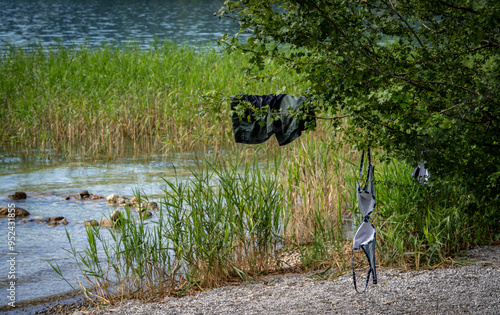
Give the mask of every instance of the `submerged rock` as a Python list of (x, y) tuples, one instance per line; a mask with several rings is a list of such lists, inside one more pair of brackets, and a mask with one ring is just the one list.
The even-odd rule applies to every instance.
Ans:
[(129, 198), (123, 197), (117, 200), (118, 205), (123, 207), (128, 206), (129, 206), (130, 202)]
[(119, 210), (115, 210), (111, 216), (110, 219), (114, 222), (118, 221), (118, 220), (123, 218), (123, 217), (120, 211)]
[(32, 222), (37, 223), (48, 223), (48, 225), (53, 226), (55, 226), (61, 224), (67, 225), (69, 223), (64, 217), (60, 216), (58, 217), (36, 218), (29, 218), (31, 219), (26, 218), (21, 221), (24, 223), (28, 223)]
[(55, 226), (61, 224), (67, 225), (68, 223), (68, 221), (63, 217), (50, 217), (45, 221), (51, 226)]
[(90, 194), (87, 190), (83, 190), (83, 191), (75, 195), (75, 199), (80, 200), (88, 199), (90, 198)]
[[(16, 220), (18, 218), (29, 216), (31, 214), (26, 210), (22, 208), (16, 207), (15, 206), (14, 211), (10, 211), (11, 215), (14, 212)], [(9, 217), (9, 208), (5, 207), (0, 207), (0, 217)]]
[(60, 221), (64, 219), (64, 217), (60, 216), (56, 217), (49, 217), (45, 220), (48, 222), (53, 221)]
[(102, 220), (101, 218), (100, 225), (102, 227), (111, 227), (113, 226), (113, 222), (111, 220), (104, 218)]
[[(73, 196), (77, 200), (83, 200), (92, 199), (90, 200), (104, 199), (104, 196), (90, 193), (86, 190), (83, 190), (83, 191)], [(71, 196), (71, 195), (65, 198), (66, 200), (70, 200)]]
[(85, 221), (84, 224), (84, 226), (98, 226), (99, 224), (100, 223), (96, 220), (88, 220), (90, 221)]
[(11, 199), (16, 200), (23, 200), (27, 198), (27, 196), (25, 192), (16, 192), (12, 195), (7, 196)]
[(158, 210), (158, 204), (155, 202), (147, 202), (143, 201), (142, 203), (141, 201), (141, 206), (136, 208), (136, 211), (139, 212), (143, 212), (149, 210)]
[(23, 223), (28, 223), (32, 222), (37, 223), (45, 223), (47, 222), (46, 219), (42, 218), (25, 218), (20, 221)]
[(153, 213), (152, 215), (152, 212), (148, 211), (141, 211), (143, 212), (139, 212), (139, 216), (143, 219), (146, 219), (152, 217)]
[(119, 210), (115, 210), (111, 216), (110, 215), (110, 219), (104, 218), (101, 219), (100, 224), (103, 227), (113, 227), (119, 225), (125, 220), (123, 216)]

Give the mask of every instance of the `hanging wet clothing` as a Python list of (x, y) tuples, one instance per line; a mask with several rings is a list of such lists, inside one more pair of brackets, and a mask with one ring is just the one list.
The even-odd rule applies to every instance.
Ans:
[(357, 186), (357, 195), (359, 207), (364, 219), (360, 226), (358, 228), (353, 239), (353, 257), (352, 261), (353, 273), (353, 279), (355, 290), (359, 293), (357, 289), (354, 264), (354, 250), (362, 249), (368, 259), (369, 267), (365, 288), (362, 292), (366, 291), (371, 273), (373, 276), (373, 284), (377, 284), (377, 279), (375, 261), (376, 230), (370, 221), (370, 215), (374, 210), (376, 203), (376, 198), (375, 189), (373, 181), (374, 175), (374, 167), (371, 163), (370, 151), (368, 148), (367, 156), (368, 160), (367, 177), (363, 188), (361, 181), (365, 151), (363, 151), (360, 164), (360, 169), (359, 180)]
[(233, 111), (242, 101), (249, 101), (253, 108), (260, 109), (266, 106), (269, 106), (269, 114), (262, 116), (257, 119), (253, 117), (251, 109), (247, 109), (243, 117), (239, 117), (235, 112), (232, 117), (232, 123), (235, 140), (237, 143), (254, 144), (266, 142), (274, 133), (280, 146), (286, 145), (299, 137), (308, 123), (315, 124), (315, 119), (312, 114), (304, 120), (293, 117), (289, 114), (289, 108), (294, 112), (304, 113), (304, 105), (307, 99), (306, 96), (295, 97), (287, 94), (280, 94), (278, 95), (270, 94), (268, 95), (240, 95), (232, 97), (231, 108)]

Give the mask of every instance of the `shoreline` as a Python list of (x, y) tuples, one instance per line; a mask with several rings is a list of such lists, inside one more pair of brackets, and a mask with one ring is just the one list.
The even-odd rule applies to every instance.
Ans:
[[(335, 313), (344, 314), (358, 313), (411, 314), (454, 314), (461, 313), (484, 314), (497, 314), (500, 309), (500, 245), (474, 247), (467, 251), (465, 256), (454, 257), (452, 266), (405, 272), (395, 268), (380, 268), (379, 273), (379, 285), (373, 285), (371, 281), (365, 294), (358, 294), (353, 290), (352, 273), (348, 272), (333, 280), (316, 280), (312, 278), (315, 273), (292, 273), (262, 277), (253, 281), (246, 281), (239, 285), (220, 287), (180, 298), (166, 297), (156, 302), (145, 303), (131, 300), (107, 307), (81, 310), (74, 308), (72, 314), (82, 315), (119, 314), (241, 314), (288, 314), (292, 313), (299, 314)], [(67, 314), (67, 312), (53, 312), (52, 314)], [(365, 281), (359, 278), (360, 283)]]
[(81, 304), (82, 305), (86, 304), (82, 297), (79, 293), (79, 291), (74, 291), (66, 293), (54, 295), (33, 300), (24, 301), (16, 304), (15, 308), (8, 306), (0, 306), (0, 314), (44, 314), (43, 311), (52, 307), (61, 306), (65, 306), (65, 308), (71, 307), (71, 306), (75, 307)]

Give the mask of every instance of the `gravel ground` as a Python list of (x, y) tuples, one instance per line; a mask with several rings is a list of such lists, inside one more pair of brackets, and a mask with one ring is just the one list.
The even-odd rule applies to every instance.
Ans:
[[(311, 274), (286, 274), (281, 276), (267, 277), (237, 286), (227, 286), (200, 293), (196, 295), (177, 298), (168, 297), (159, 302), (145, 303), (130, 301), (104, 309), (89, 311), (80, 311), (73, 314), (245, 314), (463, 314), (500, 314), (500, 246), (480, 247), (468, 251), (468, 265), (408, 272), (402, 272), (396, 269), (378, 270), (378, 285), (369, 284), (368, 289), (364, 294), (358, 294), (354, 291), (351, 273), (347, 273), (334, 280), (328, 281), (312, 279)], [(364, 280), (358, 279), (364, 284)]]

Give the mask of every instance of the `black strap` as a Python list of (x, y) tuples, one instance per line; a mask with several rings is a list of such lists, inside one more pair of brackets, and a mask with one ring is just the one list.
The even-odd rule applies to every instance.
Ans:
[(355, 272), (354, 259), (354, 249), (352, 252), (352, 263), (353, 277), (353, 281), (356, 292), (360, 294), (365, 292), (369, 282), (371, 272), (372, 274), (372, 269), (371, 267), (369, 268), (366, 280), (365, 288), (360, 293), (357, 288)]
[[(354, 256), (354, 248), (352, 251), (352, 261), (353, 277), (353, 281), (355, 289), (357, 293), (363, 293), (366, 291), (369, 281), (371, 272), (373, 274), (373, 270), (371, 266), (369, 267), (368, 272), (366, 279), (365, 288), (360, 292), (358, 291), (357, 286), (355, 273)], [(368, 148), (367, 151), (367, 156), (368, 164), (365, 184), (363, 189), (366, 189), (368, 183), (371, 179), (370, 178), (370, 171), (372, 167), (371, 160), (371, 155), (370, 148)], [(359, 184), (361, 188), (361, 181), (364, 162), (364, 158), (365, 152), (363, 149), (362, 153), (360, 165), (359, 178)], [(369, 216), (364, 217), (364, 222), (369, 222)], [(362, 248), (366, 255), (368, 256), (364, 248)], [(376, 280), (374, 279), (374, 283), (376, 283)]]
[[(366, 179), (364, 187), (366, 188), (370, 178), (369, 177), (370, 167), (372, 166), (371, 161), (371, 157), (370, 148), (368, 148), (367, 153), (368, 166), (367, 171)], [(362, 169), (363, 171), (364, 159), (365, 152), (363, 149), (360, 163), (359, 180), (360, 181), (358, 181), (361, 188)]]

